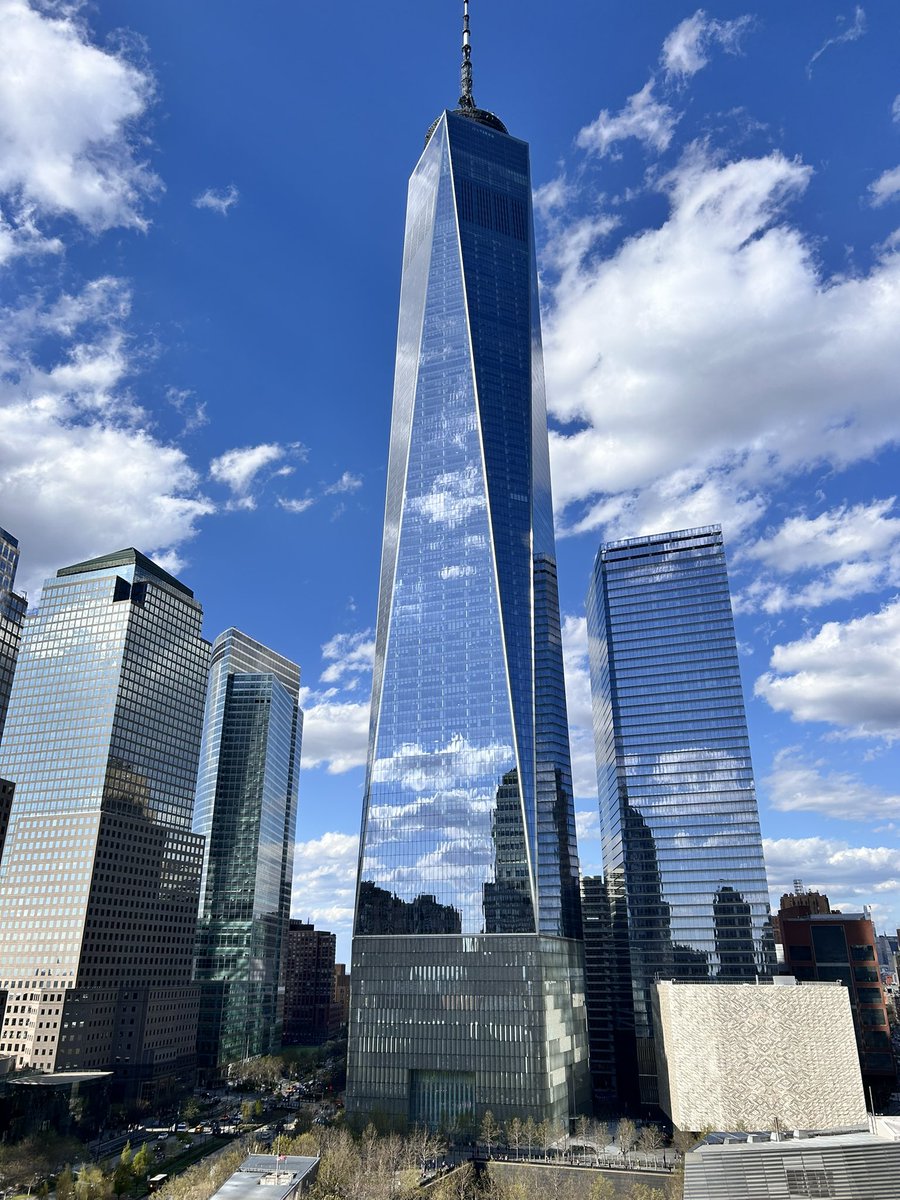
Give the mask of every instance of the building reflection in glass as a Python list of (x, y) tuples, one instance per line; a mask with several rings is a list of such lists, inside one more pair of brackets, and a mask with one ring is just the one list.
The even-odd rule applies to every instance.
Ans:
[(617, 922), (618, 968), (629, 971), (639, 1079), (628, 1078), (627, 1054), (619, 1074), (619, 1089), (625, 1100), (655, 1103), (656, 1083), (649, 997), (655, 978), (744, 979), (770, 975), (774, 967), (767, 887), (721, 529), (713, 527), (632, 539), (600, 547), (588, 596), (588, 634), (605, 876)]

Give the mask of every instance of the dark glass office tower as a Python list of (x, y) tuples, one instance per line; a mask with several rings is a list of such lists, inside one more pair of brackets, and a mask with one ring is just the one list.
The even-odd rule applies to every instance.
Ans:
[(213, 644), (193, 828), (205, 837), (200, 913), (197, 931), (195, 978), (202, 984), (197, 1063), (213, 1074), (235, 1061), (281, 1050), (284, 998), (282, 956), (290, 910), (302, 720), (299, 705), (300, 667), (237, 630), (229, 628)]
[(2, 740), (5, 721), (16, 663), (26, 607), (26, 600), (14, 591), (16, 571), (19, 558), (18, 540), (0, 527), (0, 740)]
[(604, 867), (612, 924), (617, 977), (611, 981), (619, 1089), (623, 1100), (657, 1102), (650, 997), (655, 978), (736, 981), (772, 975), (774, 956), (766, 877), (721, 528), (712, 526), (606, 544), (598, 553), (588, 598), (588, 631)]
[(472, 100), (467, 30), (460, 107), (435, 121), (409, 184), (370, 733), (353, 953), (348, 1106), (353, 1113), (381, 1112), (393, 1119), (452, 1125), (491, 1109), (496, 1116), (562, 1120), (581, 1106), (589, 1089), (576, 846), (560, 636), (528, 148)]
[(40, 606), (26, 623), (0, 755), (0, 774), (16, 782), (0, 878), (0, 986), (10, 994), (0, 1033), (0, 1051), (13, 1056), (17, 1064), (42, 1070), (113, 1070), (123, 1092), (149, 1097), (191, 1080), (195, 1066), (198, 989), (190, 982), (203, 841), (190, 831), (210, 645), (201, 638), (202, 610), (190, 589), (133, 548), (62, 569), (44, 585)]

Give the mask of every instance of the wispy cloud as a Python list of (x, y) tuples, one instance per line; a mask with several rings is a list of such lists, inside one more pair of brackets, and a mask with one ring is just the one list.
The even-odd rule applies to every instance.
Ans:
[(240, 194), (235, 184), (230, 184), (227, 188), (219, 190), (208, 188), (193, 199), (193, 205), (200, 209), (207, 209), (218, 213), (223, 216), (227, 216), (231, 208), (239, 202)]
[(855, 8), (852, 24), (847, 25), (847, 17), (841, 16), (836, 17), (838, 24), (847, 26), (840, 33), (826, 40), (812, 56), (807, 65), (806, 70), (807, 75), (811, 77), (814, 64), (831, 47), (856, 41), (867, 32), (867, 24), (865, 11), (859, 4)]
[(336, 635), (322, 646), (322, 657), (328, 664), (320, 677), (321, 682), (332, 684), (343, 681), (347, 687), (347, 677), (351, 680), (350, 686), (355, 687), (358, 676), (371, 671), (374, 659), (375, 644), (371, 628), (363, 631), (350, 634), (342, 633)]
[(339, 479), (330, 485), (326, 486), (323, 493), (327, 495), (345, 494), (355, 491), (362, 487), (363, 481), (361, 477), (355, 475), (346, 470)]
[(704, 9), (698, 9), (694, 15), (682, 21), (665, 39), (661, 56), (661, 63), (668, 76), (683, 80), (690, 77), (709, 64), (711, 48), (717, 46), (731, 54), (739, 53), (741, 37), (753, 26), (753, 18), (748, 14), (726, 22), (708, 17)]
[(883, 172), (873, 183), (869, 185), (870, 201), (873, 207), (878, 207), (900, 196), (900, 166)]
[(263, 443), (258, 445), (230, 449), (211, 461), (209, 471), (211, 479), (228, 487), (232, 493), (231, 507), (254, 510), (257, 501), (253, 490), (268, 467), (276, 468), (268, 472), (269, 477), (282, 476), (292, 472), (293, 467), (284, 462), (289, 458), (303, 460), (306, 456), (306, 449), (299, 443)]
[(628, 138), (634, 138), (649, 148), (659, 151), (665, 150), (671, 142), (679, 116), (667, 103), (657, 98), (654, 91), (655, 85), (651, 78), (640, 91), (630, 96), (623, 109), (614, 114), (604, 109), (592, 123), (581, 130), (577, 138), (578, 146), (602, 157), (610, 152), (617, 143)]

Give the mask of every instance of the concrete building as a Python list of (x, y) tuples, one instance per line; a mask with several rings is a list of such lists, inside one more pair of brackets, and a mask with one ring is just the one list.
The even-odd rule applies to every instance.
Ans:
[(61, 569), (44, 587), (40, 608), (27, 622), (19, 654), (0, 755), (0, 774), (16, 783), (0, 874), (0, 987), (10, 992), (0, 1032), (0, 1052), (15, 1055), (16, 1065), (46, 1072), (114, 1070), (118, 1090), (148, 1096), (191, 1081), (195, 1064), (198, 990), (190, 981), (204, 840), (190, 832), (209, 652), (201, 633), (202, 610), (190, 589), (133, 548)]
[(807, 981), (840, 981), (848, 991), (864, 1085), (873, 1089), (876, 1099), (883, 1100), (893, 1087), (895, 1073), (886, 1000), (879, 967), (875, 928), (865, 913), (845, 913), (834, 912), (795, 917), (781, 916), (785, 968), (797, 979)]
[(334, 998), (336, 935), (297, 920), (291, 920), (289, 924), (285, 970), (285, 1005), (284, 1044), (305, 1045), (325, 1042), (340, 1031), (340, 1014)]
[(847, 990), (838, 984), (804, 984), (782, 977), (768, 984), (714, 984), (659, 982), (654, 989), (654, 1019), (661, 1106), (678, 1129), (828, 1129), (864, 1126), (867, 1116)]
[(900, 1142), (866, 1133), (854, 1133), (772, 1141), (749, 1140), (746, 1134), (720, 1144), (703, 1144), (685, 1156), (684, 1200), (791, 1200), (826, 1197), (830, 1200), (896, 1200), (900, 1192)]
[(247, 1157), (239, 1167), (214, 1194), (211, 1200), (273, 1200), (290, 1200), (307, 1192), (315, 1182), (320, 1161), (317, 1157), (293, 1156), (278, 1157), (270, 1154), (252, 1154)]

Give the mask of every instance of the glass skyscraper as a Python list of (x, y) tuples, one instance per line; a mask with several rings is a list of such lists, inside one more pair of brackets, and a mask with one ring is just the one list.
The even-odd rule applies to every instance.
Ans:
[(577, 860), (560, 636), (528, 146), (511, 136), (497, 117), (473, 105), (467, 28), (460, 107), (437, 118), (409, 184), (369, 746), (353, 948), (348, 1109), (361, 1115), (379, 1111), (394, 1120), (453, 1125), (491, 1109), (496, 1116), (562, 1120), (582, 1106), (589, 1091)]
[(0, 527), (0, 741), (2, 738), (26, 608), (26, 599), (14, 592), (16, 571), (19, 558), (19, 551), (17, 539)]
[(62, 569), (45, 584), (39, 609), (26, 621), (0, 755), (0, 774), (16, 783), (0, 877), (0, 987), (10, 994), (0, 1030), (0, 1051), (37, 1070), (113, 1070), (124, 1093), (147, 1096), (190, 1079), (194, 1068), (199, 991), (191, 979), (203, 840), (190, 832), (210, 647), (201, 637), (202, 610), (189, 588), (132, 548)]
[(719, 525), (605, 544), (597, 556), (588, 597), (588, 633), (604, 869), (613, 931), (613, 1013), (619, 1089), (624, 1099), (656, 1103), (656, 1071), (652, 1040), (651, 992), (655, 978), (736, 981), (772, 975), (774, 956), (767, 885), (722, 534)]
[(213, 644), (193, 828), (205, 837), (201, 898), (196, 947), (195, 977), (202, 987), (197, 1056), (200, 1068), (215, 1073), (233, 1061), (280, 1051), (284, 1008), (283, 953), (290, 910), (302, 720), (299, 705), (300, 667), (234, 628), (220, 635)]

